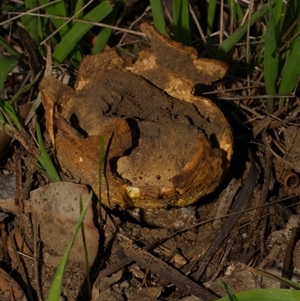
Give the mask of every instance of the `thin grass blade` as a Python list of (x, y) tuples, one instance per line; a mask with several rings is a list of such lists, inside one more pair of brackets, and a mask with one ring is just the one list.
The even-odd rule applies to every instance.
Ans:
[(210, 42), (211, 36), (213, 29), (214, 22), (215, 16), (216, 7), (217, 3), (217, 0), (210, 0), (208, 3), (208, 7), (207, 24), (207, 39), (209, 44)]
[[(2, 37), (0, 35), (0, 45), (4, 47), (9, 54), (13, 56), (18, 56), (18, 54), (14, 48)], [(0, 62), (0, 70), (2, 70), (2, 67)]]
[(221, 280), (221, 284), (223, 288), (226, 292), (230, 301), (238, 301), (237, 299), (231, 291), (231, 290), (228, 284), (222, 281)]
[(277, 52), (278, 44), (278, 35), (276, 35), (275, 21), (272, 8), (269, 3), (268, 19), (266, 25), (265, 47), (264, 54), (264, 78), (266, 90), (268, 94), (276, 94), (276, 82), (278, 74), (278, 66), (279, 60)]
[(167, 31), (166, 24), (163, 12), (162, 5), (162, 1), (160, 0), (150, 0), (150, 3), (153, 17), (154, 25), (158, 31), (167, 37), (169, 37), (169, 35)]
[(237, 5), (234, 1), (233, 5), (234, 13), (234, 19), (235, 23), (237, 23), (241, 22), (241, 21), (244, 17), (244, 13), (240, 5)]
[(244, 15), (243, 11), (241, 6), (237, 4), (234, 0), (227, 0), (227, 4), (231, 11), (231, 13), (233, 16), (233, 21), (236, 25), (237, 24), (243, 19)]
[[(97, 37), (97, 39), (92, 51), (93, 54), (96, 54), (102, 52), (109, 39), (110, 35), (111, 37), (112, 29), (110, 28), (102, 28), (99, 33)], [(114, 7), (112, 11), (103, 21), (103, 23), (112, 25), (115, 23), (115, 19), (121, 5), (123, 1), (117, 1), (114, 6)]]
[[(67, 35), (64, 36), (61, 41), (55, 49), (53, 53), (53, 57), (57, 63), (61, 63), (71, 52), (82, 38), (82, 37), (94, 26), (90, 24), (76, 23), (70, 30)], [(105, 18), (112, 10), (114, 5), (109, 2), (105, 0), (100, 4), (83, 17), (83, 20), (94, 22), (99, 22)]]
[[(52, 5), (48, 5), (44, 7), (45, 12), (50, 15), (55, 15), (60, 16), (67, 17), (67, 13), (65, 3), (66, 2), (62, 1)], [(56, 28), (58, 28), (62, 26), (62, 25), (67, 22), (65, 20), (50, 18), (51, 21), (55, 27)], [(59, 32), (62, 38), (68, 31), (69, 30), (68, 23), (67, 25), (62, 27)], [(39, 4), (44, 5), (50, 2), (49, 0), (39, 0)]]
[[(41, 21), (35, 16), (31, 16), (25, 15), (21, 17), (22, 23), (29, 34), (37, 44), (39, 44), (40, 38), (38, 34), (38, 30), (37, 29), (40, 25), (37, 23)], [(38, 4), (37, 0), (26, 0), (24, 1), (25, 5), (25, 8), (28, 10), (35, 8), (39, 5)]]
[(78, 69), (78, 68), (83, 57), (81, 52), (80, 49), (75, 49), (75, 51), (72, 51), (70, 54), (70, 62), (73, 67), (77, 69)]
[[(81, 224), (81, 232), (82, 236), (83, 248), (85, 260), (86, 273), (87, 291), (90, 292), (91, 292), (91, 286), (90, 275), (90, 271), (89, 266), (90, 268), (88, 253), (86, 241), (85, 230), (84, 231), (84, 226), (85, 225)], [(80, 196), (80, 214), (81, 214), (83, 210), (83, 206), (82, 199)]]
[[(92, 191), (89, 196), (88, 200), (81, 213), (76, 225), (73, 236), (57, 268), (53, 279), (50, 285), (46, 299), (46, 301), (59, 301), (60, 299), (60, 295), (62, 287), (62, 281), (71, 250), (74, 244), (75, 239), (83, 223), (84, 218), (91, 204), (92, 200)], [(81, 195), (80, 198), (81, 200)]]
[(276, 4), (274, 7), (272, 11), (275, 25), (275, 29), (276, 35), (278, 38), (280, 35), (282, 23), (284, 20), (285, 15), (282, 14), (283, 8), (284, 8), (283, 1), (284, 0), (277, 0)]
[[(279, 94), (286, 94), (290, 93), (294, 90), (299, 78), (300, 74), (300, 35), (298, 35), (293, 42), (292, 41), (291, 47), (284, 66), (281, 73), (281, 80), (279, 88)], [(295, 33), (300, 32), (300, 23), (299, 23), (295, 31)]]
[[(267, 18), (266, 29), (265, 41), (264, 52), (264, 78), (265, 86), (267, 94), (276, 94), (276, 83), (278, 75), (278, 71), (279, 59), (277, 51), (278, 47), (278, 36), (276, 33), (275, 20), (273, 15), (273, 11), (272, 7), (268, 1), (269, 9)], [(274, 109), (274, 99), (267, 99), (267, 107), (268, 111), (272, 113)]]
[[(218, 48), (213, 57), (217, 59), (225, 59), (228, 54), (233, 47), (239, 42), (246, 33), (247, 31), (248, 24), (246, 23), (233, 34), (224, 41)], [(251, 16), (250, 20), (250, 24), (253, 25), (256, 21), (262, 17), (268, 12), (269, 8), (268, 4), (265, 4)], [(270, 2), (272, 6), (273, 6), (276, 1), (277, 0), (271, 0)]]
[(33, 79), (30, 83), (24, 86), (17, 91), (15, 95), (11, 98), (10, 102), (13, 103), (24, 93), (30, 90), (32, 87), (37, 81), (40, 77), (42, 73), (45, 70), (41, 70)]
[[(76, 2), (74, 14), (76, 14), (76, 18), (79, 19), (81, 19), (83, 16), (83, 11), (79, 12), (82, 8), (84, 5), (84, 0), (77, 0)], [(75, 13), (80, 12), (77, 14)], [(72, 23), (75, 24), (75, 22)]]
[(2, 99), (0, 99), (0, 107), (9, 117), (13, 122), (19, 131), (23, 129), (22, 125), (19, 120), (16, 112), (13, 107), (10, 103), (9, 101), (6, 101)]
[(174, 40), (181, 43), (185, 45), (191, 45), (191, 38), (189, 22), (189, 4), (188, 0), (174, 0), (173, 3), (173, 26)]
[(38, 143), (41, 154), (36, 156), (39, 162), (42, 166), (43, 167), (46, 174), (50, 179), (50, 180), (54, 182), (59, 181), (61, 180), (52, 162), (50, 157), (47, 152), (42, 136), (41, 130), (38, 122), (36, 120), (36, 130)]
[(1, 94), (4, 84), (4, 83), (9, 73), (17, 66), (18, 62), (18, 57), (16, 56), (2, 56), (4, 57), (0, 58), (0, 92)]

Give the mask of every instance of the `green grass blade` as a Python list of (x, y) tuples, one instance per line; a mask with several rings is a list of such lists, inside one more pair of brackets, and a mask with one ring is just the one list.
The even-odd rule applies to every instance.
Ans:
[[(47, 5), (44, 9), (48, 15), (55, 15), (60, 16), (67, 17), (67, 13), (64, 1), (61, 1), (52, 5)], [(62, 26), (62, 25), (67, 22), (65, 20), (50, 18), (51, 21), (55, 27), (56, 28), (58, 28)], [(62, 38), (68, 31), (69, 30), (68, 25), (66, 25), (61, 28), (59, 32)], [(40, 5), (44, 5), (50, 2), (49, 0), (39, 0)]]
[(294, 20), (298, 17), (299, 17), (300, 2), (297, 0), (291, 0), (287, 2), (289, 3), (287, 4), (289, 4), (291, 8), (292, 16), (293, 17), (292, 20)]
[[(285, 300), (290, 301), (299, 301), (300, 299), (300, 291), (298, 290), (282, 289), (257, 289), (259, 290), (245, 291), (234, 294), (238, 301), (281, 301)], [(221, 301), (230, 301), (230, 298), (227, 296), (216, 300)]]
[(77, 51), (72, 51), (70, 55), (70, 61), (72, 66), (76, 69), (78, 69), (78, 68), (83, 57), (81, 52), (80, 49), (75, 50)]
[[(84, 226), (85, 225), (81, 224), (81, 230), (83, 246), (85, 261), (86, 271), (87, 289), (89, 293), (91, 292), (91, 288), (90, 273), (89, 266), (90, 268), (88, 253), (86, 241), (85, 230), (84, 231)], [(83, 210), (83, 206), (82, 199), (80, 196), (80, 214), (81, 214)]]
[[(45, 21), (44, 19), (39, 16), (37, 18), (37, 34), (39, 38), (39, 42), (43, 40), (43, 29), (45, 26), (44, 20)], [(39, 49), (41, 53), (42, 53), (44, 49), (42, 48)], [(38, 46), (39, 48), (39, 43)]]
[(39, 124), (36, 120), (36, 130), (38, 143), (41, 154), (36, 156), (39, 162), (44, 169), (45, 173), (50, 179), (50, 180), (54, 182), (59, 181), (61, 180), (53, 164), (49, 155), (48, 154), (44, 144)]
[[(86, 1), (82, 0), (77, 0), (76, 2), (74, 14), (76, 14), (76, 18), (79, 19), (81, 19), (83, 16), (83, 9), (80, 13), (79, 11), (81, 10), (84, 5), (84, 2)], [(73, 22), (73, 26), (75, 24), (74, 20)], [(78, 11), (79, 13), (77, 14)]]
[(9, 101), (6, 101), (2, 99), (0, 99), (0, 108), (6, 113), (16, 126), (19, 131), (21, 131), (23, 127), (19, 120), (16, 112), (13, 107)]
[(237, 299), (231, 291), (230, 288), (227, 283), (226, 283), (222, 281), (221, 280), (221, 284), (223, 288), (226, 292), (230, 301), (237, 301)]
[(18, 62), (18, 57), (16, 56), (2, 56), (4, 57), (0, 58), (0, 92), (1, 94), (6, 78), (11, 71), (17, 66)]
[(234, 0), (227, 0), (227, 4), (231, 11), (233, 16), (233, 21), (236, 25), (237, 24), (244, 18), (244, 14), (241, 6), (236, 4)]
[(15, 95), (11, 98), (10, 102), (13, 103), (24, 93), (30, 90), (32, 87), (37, 81), (40, 77), (42, 73), (45, 70), (41, 70), (33, 79), (30, 83), (24, 86), (17, 91)]
[(153, 17), (154, 25), (158, 31), (167, 37), (169, 37), (169, 35), (167, 31), (165, 20), (162, 7), (162, 3), (161, 0), (150, 0), (150, 3)]
[(273, 16), (273, 12), (271, 6), (269, 6), (268, 19), (266, 25), (265, 49), (264, 52), (264, 78), (266, 90), (268, 94), (276, 94), (276, 82), (278, 74), (278, 66), (279, 60), (277, 52), (278, 44), (278, 35), (276, 35), (275, 20)]
[[(278, 36), (276, 33), (275, 20), (273, 14), (273, 10), (269, 2), (269, 8), (266, 26), (266, 32), (264, 50), (264, 78), (265, 86), (267, 94), (276, 94), (276, 83), (278, 75), (278, 69), (279, 59), (277, 51), (278, 47)], [(274, 109), (274, 99), (267, 99), (267, 107), (268, 111), (272, 113)]]
[(284, 19), (285, 15), (282, 14), (283, 9), (284, 5), (283, 4), (283, 0), (277, 0), (276, 4), (273, 9), (272, 12), (273, 12), (273, 16), (275, 25), (276, 36), (279, 37), (281, 30), (282, 23)]
[[(77, 23), (69, 30), (68, 34), (63, 37), (61, 41), (55, 49), (53, 53), (53, 58), (60, 64), (70, 53), (74, 49), (78, 43), (86, 33), (89, 30), (94, 26), (90, 24)], [(95, 22), (99, 22), (105, 18), (113, 9), (113, 4), (106, 0), (100, 4), (82, 18), (85, 20)]]
[[(102, 52), (104, 48), (107, 43), (110, 36), (111, 36), (112, 30), (111, 28), (102, 28), (99, 33), (95, 44), (92, 50), (92, 52), (94, 55)], [(111, 26), (114, 22), (110, 20), (106, 19), (104, 21), (105, 24), (111, 24)], [(111, 13), (110, 15), (107, 17), (110, 17)]]
[[(215, 53), (213, 57), (217, 59), (225, 59), (230, 50), (239, 42), (246, 33), (247, 31), (248, 24), (246, 23), (241, 27), (237, 30), (220, 45)], [(252, 25), (259, 19), (265, 15), (269, 10), (269, 7), (267, 3), (266, 5), (264, 5), (257, 11), (251, 16), (250, 23)], [(272, 7), (276, 1), (277, 0), (270, 0)]]
[(233, 5), (234, 9), (234, 19), (236, 23), (240, 22), (244, 18), (244, 14), (241, 6), (239, 5), (237, 5), (234, 1)]
[(3, 113), (1, 109), (0, 111), (0, 130), (4, 130), (4, 127), (3, 127), (6, 123), (6, 118), (5, 118)]
[[(107, 43), (110, 36), (111, 36), (112, 30), (111, 28), (102, 28), (99, 33), (97, 37), (97, 39), (92, 51), (93, 54), (96, 54), (101, 53)], [(103, 23), (112, 25), (115, 23), (115, 19), (119, 9), (123, 1), (116, 1), (113, 10), (103, 21)]]
[(210, 39), (211, 39), (210, 35), (212, 34), (214, 21), (215, 16), (215, 12), (217, 3), (217, 0), (210, 0), (208, 3), (208, 7), (207, 24), (207, 35), (208, 43), (210, 43)]
[[(292, 92), (296, 85), (298, 81), (300, 74), (300, 35), (298, 35), (298, 36), (292, 43), (289, 55), (288, 55), (284, 66), (281, 73), (281, 80), (279, 88), (279, 94), (287, 94)], [(295, 33), (300, 31), (300, 24), (298, 24), (297, 29), (296, 27)]]
[[(34, 40), (37, 44), (38, 41), (37, 36), (35, 31), (37, 27), (36, 16), (31, 16), (25, 15), (21, 17), (21, 19), (22, 23), (29, 34)], [(35, 0), (26, 0), (24, 1), (25, 7), (28, 11), (29, 10), (37, 6), (37, 4)]]
[[(3, 37), (0, 36), (0, 45), (4, 47), (9, 54), (13, 56), (17, 56), (19, 55), (13, 47), (8, 43), (6, 41)], [(0, 70), (2, 70), (2, 66), (0, 65), (1, 69), (0, 67)]]
[(189, 23), (189, 4), (188, 0), (174, 0), (173, 3), (173, 26), (174, 40), (181, 43), (185, 45), (191, 45), (191, 37)]
[(74, 244), (75, 239), (83, 223), (84, 218), (91, 204), (92, 200), (92, 191), (89, 196), (88, 200), (82, 211), (78, 220), (76, 224), (73, 236), (57, 268), (53, 279), (50, 285), (46, 299), (46, 301), (58, 301), (60, 300), (60, 296), (62, 285), (62, 281), (64, 273), (68, 260), (71, 250)]
[[(21, 17), (22, 23), (29, 34), (38, 45), (40, 41), (39, 42), (40, 39), (38, 35), (38, 31), (39, 23), (38, 25), (39, 19), (35, 16), (31, 16), (25, 15)], [(37, 0), (26, 0), (24, 1), (25, 5), (26, 10), (30, 10), (37, 7), (38, 5)]]

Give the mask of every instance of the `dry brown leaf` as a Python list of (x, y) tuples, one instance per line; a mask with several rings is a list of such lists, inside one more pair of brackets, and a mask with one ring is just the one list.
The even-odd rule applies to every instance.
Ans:
[[(58, 262), (66, 249), (73, 235), (76, 223), (80, 215), (79, 202), (81, 196), (84, 207), (89, 197), (89, 192), (86, 186), (72, 183), (62, 182), (55, 182), (35, 190), (30, 193), (30, 201), (25, 206), (25, 212), (32, 212), (32, 220), (34, 225), (39, 225), (40, 229), (40, 236), (44, 244), (47, 251), (51, 254), (52, 266), (57, 266)], [(84, 220), (85, 235), (90, 264), (92, 264), (97, 254), (98, 250), (99, 233), (94, 223), (94, 216), (93, 209), (89, 208)], [(77, 260), (81, 262), (85, 262), (83, 245), (81, 235), (77, 235), (75, 242), (70, 255), (70, 260)]]
[[(76, 223), (80, 216), (79, 205), (80, 196), (82, 197), (83, 207), (86, 203), (89, 196), (89, 189), (84, 185), (67, 182), (55, 182), (38, 189), (31, 191), (29, 200), (24, 201), (24, 207), (25, 213), (31, 213), (33, 225), (39, 225), (41, 239), (44, 245), (44, 250), (52, 255), (47, 263), (49, 265), (55, 267), (58, 263), (72, 238)], [(91, 206), (88, 211), (84, 220), (84, 226), (90, 263), (92, 264), (98, 251), (99, 232), (94, 223), (94, 217), (97, 221), (97, 214)], [(81, 234), (78, 235), (70, 256), (70, 260), (76, 260), (84, 263), (85, 261)], [(5, 200), (0, 200), (0, 207), (17, 215), (18, 210), (12, 198)]]

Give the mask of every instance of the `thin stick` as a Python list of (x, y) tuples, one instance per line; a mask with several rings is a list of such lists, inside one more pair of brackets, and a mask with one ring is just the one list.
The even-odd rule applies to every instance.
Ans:
[(223, 42), (224, 26), (224, 0), (221, 0), (221, 6), (220, 21), (220, 27), (219, 38), (220, 40), (219, 39), (220, 46)]
[(198, 20), (192, 7), (190, 3), (189, 6), (189, 10), (193, 19), (198, 30), (200, 35), (201, 39), (206, 46), (207, 42), (207, 41), (202, 29), (199, 22), (198, 21)]
[[(56, 0), (34, 8), (28, 11), (20, 13), (16, 13), (12, 12), (7, 14), (9, 15), (14, 14), (18, 14), (18, 16), (16, 16), (5, 21), (0, 23), (0, 26), (4, 25), (11, 22), (12, 21), (26, 15), (31, 15), (29, 14), (40, 9), (59, 2), (62, 2), (62, 0)], [(38, 15), (40, 14), (35, 14)]]
[[(143, 37), (147, 37), (146, 36), (144, 33), (136, 31), (130, 30), (123, 28), (107, 24), (98, 22), (95, 22), (84, 20), (74, 18), (73, 21), (76, 22), (87, 24), (89, 24), (100, 27), (109, 28), (120, 31), (121, 32), (126, 32), (135, 35)], [(37, 16), (47, 18), (52, 18), (65, 20), (69, 20), (69, 17), (66, 17), (49, 14), (45, 14), (29, 13), (27, 11), (27, 15), (33, 16)], [(20, 15), (16, 18), (20, 18), (22, 14), (18, 13), (10, 13), (13, 14), (17, 14)], [(5, 22), (1, 22), (3, 23), (0, 23), (0, 26), (4, 24), (5, 24)]]

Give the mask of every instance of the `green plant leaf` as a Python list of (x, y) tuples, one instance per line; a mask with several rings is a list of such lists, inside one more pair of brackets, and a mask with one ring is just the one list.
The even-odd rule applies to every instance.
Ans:
[[(0, 45), (4, 47), (9, 54), (13, 56), (18, 57), (19, 55), (13, 47), (7, 42), (6, 41), (3, 37), (0, 36)], [(0, 69), (1, 70), (2, 70), (2, 66)]]
[(173, 3), (173, 26), (174, 40), (181, 43), (185, 45), (191, 45), (191, 37), (189, 23), (189, 4), (188, 0), (174, 0)]
[(278, 37), (280, 36), (281, 28), (283, 22), (285, 17), (282, 13), (284, 7), (283, 2), (283, 0), (277, 0), (275, 5), (273, 9), (272, 8), (272, 13), (274, 21), (275, 27), (276, 36)]
[(237, 299), (231, 291), (230, 288), (227, 283), (226, 283), (222, 281), (221, 282), (223, 288), (226, 292), (230, 301), (237, 301)]
[(158, 31), (167, 37), (169, 37), (169, 35), (167, 31), (166, 24), (162, 8), (162, 4), (161, 0), (150, 0), (150, 3), (153, 17), (154, 25)]
[[(36, 131), (38, 143), (41, 154), (37, 155), (36, 157), (41, 165), (36, 165), (36, 167), (48, 177), (52, 182), (60, 181), (60, 178), (52, 162), (50, 157), (47, 152), (42, 136), (41, 130), (38, 122), (36, 120)], [(40, 166), (42, 166), (42, 169), (40, 169)]]
[(241, 22), (244, 16), (243, 9), (242, 11), (242, 7), (241, 5), (237, 5), (235, 1), (233, 0), (232, 0), (233, 2), (234, 19), (236, 23)]
[(0, 99), (0, 108), (6, 113), (16, 126), (18, 130), (22, 130), (22, 125), (19, 120), (16, 112), (13, 107), (9, 101), (6, 101), (2, 99)]
[[(74, 14), (76, 14), (76, 17), (77, 19), (81, 19), (83, 16), (83, 10), (79, 13), (77, 15), (76, 13), (80, 11), (84, 5), (84, 0), (77, 0), (76, 3)], [(74, 20), (73, 23), (74, 24), (75, 24)]]
[(42, 73), (45, 70), (41, 70), (33, 79), (30, 83), (24, 86), (17, 91), (15, 95), (11, 98), (10, 102), (13, 103), (24, 93), (30, 90), (31, 88), (37, 81), (40, 77)]
[[(27, 16), (26, 14), (21, 17), (22, 23), (29, 34), (38, 45), (39, 43), (39, 38), (37, 29), (39, 25), (38, 24), (39, 21), (37, 17), (28, 15)], [(24, 2), (26, 10), (30, 10), (37, 7), (38, 5), (37, 0), (25, 0)]]
[[(284, 66), (281, 73), (281, 81), (279, 87), (279, 94), (286, 94), (290, 93), (294, 90), (299, 78), (300, 74), (300, 35), (298, 35), (294, 41), (293, 41), (288, 55)], [(296, 33), (300, 31), (300, 24), (299, 23), (296, 29), (295, 32)]]
[[(91, 285), (90, 276), (90, 272), (89, 265), (90, 267), (89, 261), (88, 252), (87, 248), (85, 232), (83, 222), (81, 225), (81, 230), (84, 253), (85, 261), (86, 272), (86, 276), (87, 288), (88, 292), (91, 292)], [(80, 214), (82, 213), (83, 209), (82, 197), (80, 197)]]
[[(62, 2), (54, 3), (55, 4), (45, 6), (44, 9), (48, 15), (55, 15), (60, 16), (67, 17), (67, 13), (65, 3), (64, 1), (60, 1)], [(52, 22), (56, 29), (61, 27), (62, 25), (66, 23), (66, 20), (50, 18), (51, 22)], [(66, 26), (63, 26), (60, 30), (59, 32), (61, 37), (65, 35), (69, 30), (69, 24), (66, 24)], [(49, 0), (39, 0), (40, 5), (44, 5), (50, 2)]]
[(264, 76), (265, 86), (267, 94), (276, 94), (276, 83), (278, 75), (278, 69), (279, 59), (277, 51), (278, 47), (278, 36), (276, 35), (275, 22), (271, 5), (269, 4), (268, 18), (266, 26), (265, 51), (264, 49)]
[[(230, 50), (240, 41), (242, 37), (246, 34), (248, 25), (246, 22), (244, 25), (237, 30), (220, 45), (217, 50), (213, 56), (216, 59), (225, 59)], [(262, 17), (269, 11), (269, 7), (268, 4), (265, 4), (251, 16), (250, 21), (250, 25), (253, 25), (256, 21)], [(273, 6), (276, 1), (277, 0), (271, 0), (269, 4)]]
[(208, 8), (207, 25), (207, 35), (209, 43), (211, 38), (210, 36), (212, 32), (213, 28), (214, 20), (215, 16), (215, 12), (217, 3), (217, 0), (210, 0), (208, 3)]
[(1, 94), (6, 78), (11, 71), (17, 66), (18, 62), (18, 57), (16, 56), (2, 56), (4, 57), (0, 58), (0, 92)]
[[(99, 33), (97, 37), (97, 39), (92, 51), (94, 55), (95, 54), (100, 53), (104, 48), (107, 43), (110, 36), (111, 36), (112, 30), (111, 28), (102, 28)], [(124, 2), (122, 1), (116, 1), (112, 12), (103, 20), (103, 23), (113, 25), (115, 21), (115, 19), (121, 4)]]
[[(53, 57), (57, 63), (61, 63), (70, 53), (76, 46), (77, 44), (87, 32), (89, 30), (94, 26), (90, 24), (76, 23), (62, 39), (58, 45), (53, 53)], [(107, 0), (105, 0), (84, 16), (82, 19), (93, 22), (99, 22), (105, 18), (113, 9), (113, 5)]]
[[(66, 250), (63, 255), (61, 260), (57, 268), (49, 289), (47, 294), (46, 301), (58, 301), (60, 300), (60, 296), (62, 285), (62, 280), (65, 270), (69, 257), (72, 248), (74, 244), (75, 239), (83, 223), (84, 218), (91, 204), (93, 195), (91, 191), (88, 200), (82, 211), (78, 220), (75, 227), (73, 236)], [(80, 195), (80, 199), (82, 198)]]

